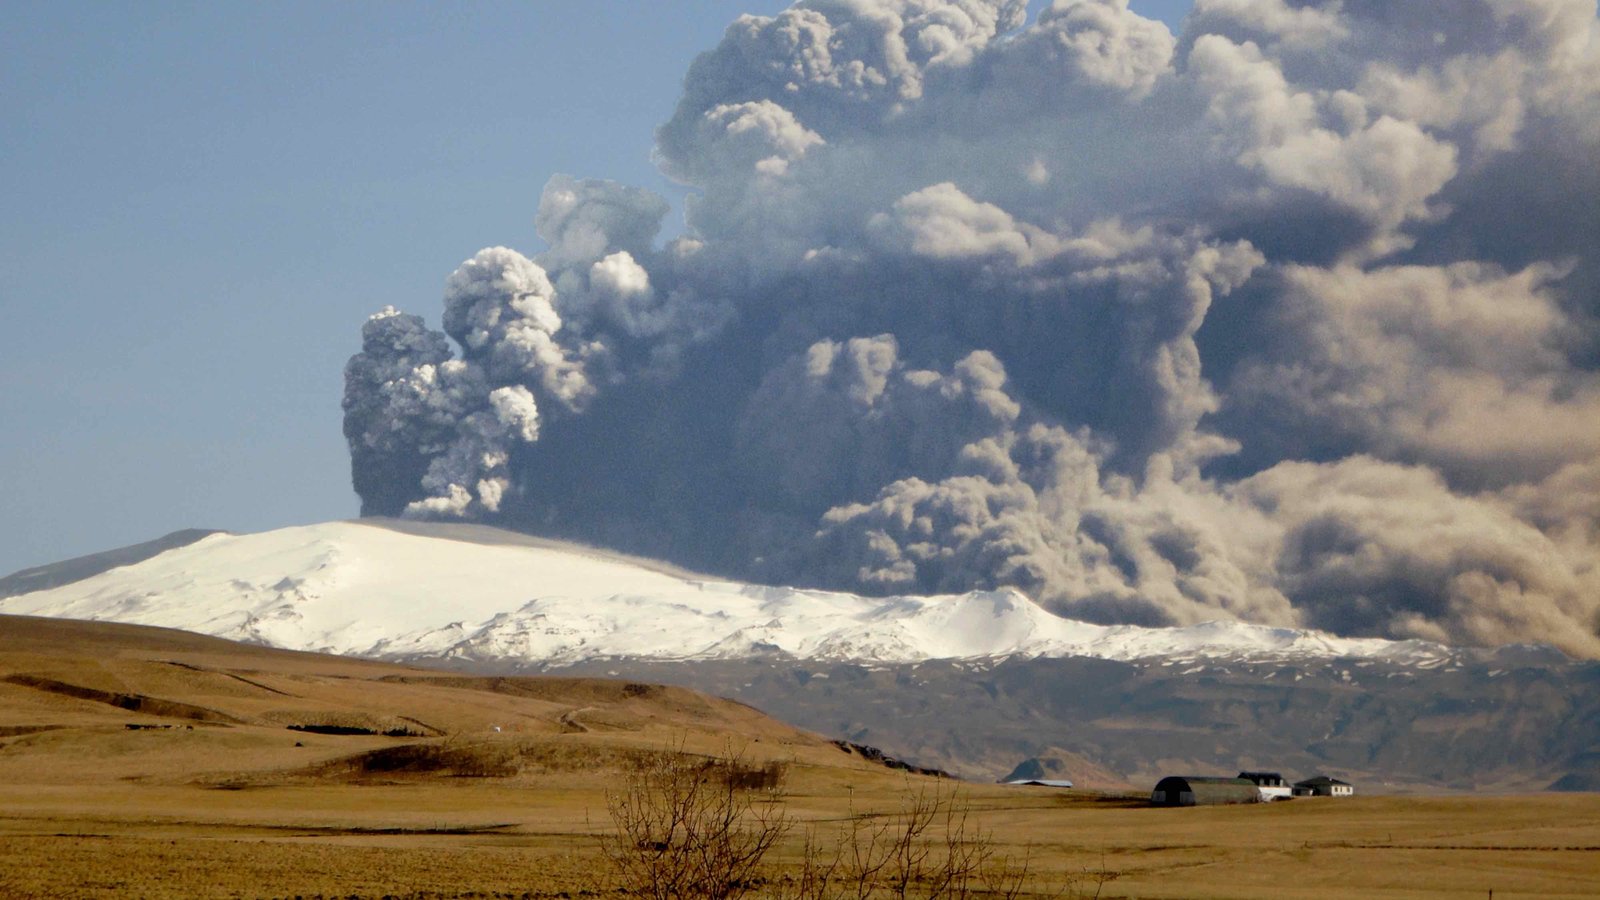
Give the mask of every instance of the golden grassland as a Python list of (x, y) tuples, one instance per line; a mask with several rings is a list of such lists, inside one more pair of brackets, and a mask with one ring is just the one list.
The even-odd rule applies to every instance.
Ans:
[[(163, 630), (0, 617), (0, 897), (149, 897), (622, 896), (599, 841), (612, 827), (606, 805), (636, 761), (652, 753), (739, 754), (751, 765), (782, 764), (782, 807), (798, 824), (770, 858), (764, 876), (775, 883), (798, 864), (806, 831), (830, 836), (853, 817), (893, 816), (917, 792), (954, 790), (999, 852), (1029, 859), (1028, 896), (1258, 898), (1600, 896), (1600, 795), (1378, 797), (1178, 810), (1148, 809), (1135, 798), (991, 785), (958, 785), (888, 770), (742, 705), (681, 689), (582, 679), (490, 679), (254, 648)], [(366, 729), (376, 734), (324, 734), (290, 730), (291, 725)]]

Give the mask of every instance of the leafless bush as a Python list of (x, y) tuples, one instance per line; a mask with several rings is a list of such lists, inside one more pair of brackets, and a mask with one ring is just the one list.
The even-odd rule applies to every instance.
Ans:
[(744, 896), (754, 888), (756, 872), (766, 854), (790, 829), (792, 823), (777, 801), (781, 769), (747, 766), (733, 753), (712, 761), (679, 751), (655, 754), (643, 757), (627, 775), (623, 788), (608, 797), (608, 810), (615, 829), (604, 840), (605, 852), (629, 893), (658, 900), (727, 900)]
[(1109, 876), (1088, 872), (1038, 879), (1030, 851), (1008, 854), (978, 822), (960, 789), (939, 784), (908, 786), (900, 810), (886, 814), (859, 814), (854, 810), (837, 828), (809, 827), (802, 832), (799, 863), (779, 873), (763, 867), (769, 852), (796, 827), (778, 802), (783, 766), (750, 766), (734, 753), (711, 759), (685, 753), (679, 751), (643, 755), (630, 770), (622, 787), (607, 798), (613, 830), (604, 837), (604, 849), (627, 894), (660, 900), (737, 898), (752, 895), (788, 900), (1012, 900), (1023, 898), (1079, 896), (1086, 878), (1096, 897)]
[(872, 900), (876, 898), (931, 900), (962, 900), (978, 896), (1015, 900), (1030, 881), (1030, 860), (1000, 853), (992, 836), (977, 825), (964, 798), (955, 790), (933, 785), (907, 793), (900, 812), (886, 816), (852, 815), (830, 842), (813, 830), (806, 834), (800, 872), (782, 881), (778, 894), (786, 900)]

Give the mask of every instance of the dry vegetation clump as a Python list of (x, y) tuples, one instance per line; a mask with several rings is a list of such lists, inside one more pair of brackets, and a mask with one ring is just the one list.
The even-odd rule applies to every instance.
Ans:
[(385, 729), (381, 732), (367, 727), (332, 724), (309, 723), (287, 725), (288, 730), (314, 734), (341, 736), (372, 736), (379, 735), (388, 737), (411, 738), (428, 736), (422, 732), (402, 726)]
[(639, 765), (640, 761), (652, 755), (652, 751), (642, 751), (637, 749), (590, 742), (557, 740), (525, 740), (517, 744), (518, 763), (523, 774), (538, 775), (627, 771)]
[(515, 776), (519, 771), (517, 747), (504, 743), (418, 742), (376, 749), (337, 759), (318, 767), (318, 773), (325, 776), (434, 775), (479, 778), (501, 778)]
[(755, 886), (755, 876), (765, 856), (789, 831), (793, 823), (781, 805), (782, 766), (753, 767), (736, 756), (708, 759), (679, 751), (644, 754), (628, 772), (623, 788), (607, 797), (607, 805), (615, 830), (604, 838), (602, 847), (627, 892), (657, 900), (725, 900), (746, 896)]
[(5, 738), (23, 736), (61, 729), (67, 726), (55, 724), (48, 725), (0, 725), (0, 738)]
[(976, 823), (964, 798), (955, 789), (922, 786), (907, 794), (898, 813), (875, 816), (854, 814), (832, 837), (809, 831), (799, 873), (784, 879), (778, 895), (795, 900), (818, 900), (887, 898), (919, 898), (1018, 897), (1029, 879), (1030, 861), (1001, 854), (991, 835)]
[[(788, 900), (954, 900), (1040, 896), (1032, 890), (1031, 857), (1002, 853), (992, 835), (974, 819), (969, 805), (958, 789), (924, 785), (908, 790), (900, 811), (886, 815), (852, 814), (833, 831), (812, 824), (802, 830), (799, 864), (783, 868), (769, 863), (766, 856), (800, 826), (782, 805), (783, 765), (750, 766), (736, 753), (708, 759), (679, 752), (648, 755), (629, 772), (623, 788), (607, 797), (613, 830), (602, 838), (604, 852), (626, 893), (658, 900), (725, 899), (750, 895)], [(1052, 897), (1065, 895), (1075, 884), (1070, 878)]]
[(858, 814), (852, 809), (846, 823), (829, 833), (815, 827), (806, 829), (799, 865), (775, 878), (763, 895), (783, 900), (963, 900), (970, 898), (1063, 898), (1098, 897), (1105, 884), (1118, 876), (1101, 867), (1070, 871), (1040, 871), (1031, 846), (1024, 846), (1019, 854), (1005, 851), (992, 833), (978, 821), (962, 789), (942, 784), (918, 784), (914, 789), (909, 781), (899, 810), (886, 814)]
[[(324, 762), (300, 773), (321, 779), (363, 778), (373, 776), (439, 776), (473, 778), (507, 778), (577, 773), (632, 772), (654, 768), (665, 754), (659, 751), (556, 740), (502, 738), (476, 740), (456, 737), (445, 739), (430, 739), (367, 750)], [(740, 790), (761, 790), (775, 787), (781, 779), (781, 766), (775, 763), (762, 766), (719, 765), (719, 774)]]
[(260, 722), (309, 733), (339, 736), (358, 736), (377, 735), (397, 737), (422, 737), (437, 734), (426, 726), (404, 717), (374, 714), (355, 710), (282, 708), (263, 711), (257, 716)]

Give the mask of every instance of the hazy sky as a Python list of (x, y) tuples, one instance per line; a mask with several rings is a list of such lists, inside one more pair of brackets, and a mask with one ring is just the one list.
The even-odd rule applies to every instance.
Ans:
[[(0, 4), (0, 246), (0, 308), (5, 324), (0, 366), (0, 573), (196, 526), (249, 530), (355, 515), (339, 409), (342, 372), (366, 315), (387, 303), (435, 311), (444, 277), (478, 248), (501, 243), (537, 250), (531, 219), (542, 186), (553, 173), (612, 178), (674, 194), (649, 161), (653, 129), (671, 114), (688, 61), (713, 45), (738, 12), (772, 13), (787, 5), (773, 0), (699, 0), (675, 5), (656, 2), (174, 4)], [(1133, 4), (1176, 23), (1186, 2)]]

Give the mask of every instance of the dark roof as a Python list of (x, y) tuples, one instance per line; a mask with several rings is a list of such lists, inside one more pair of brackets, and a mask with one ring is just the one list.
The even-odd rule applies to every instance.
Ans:
[(1306, 787), (1322, 785), (1334, 785), (1351, 786), (1350, 783), (1324, 775), (1320, 775), (1295, 783), (1296, 787)]
[(1254, 781), (1275, 779), (1279, 781), (1283, 780), (1282, 774), (1276, 772), (1256, 771), (1241, 771), (1237, 777)]

